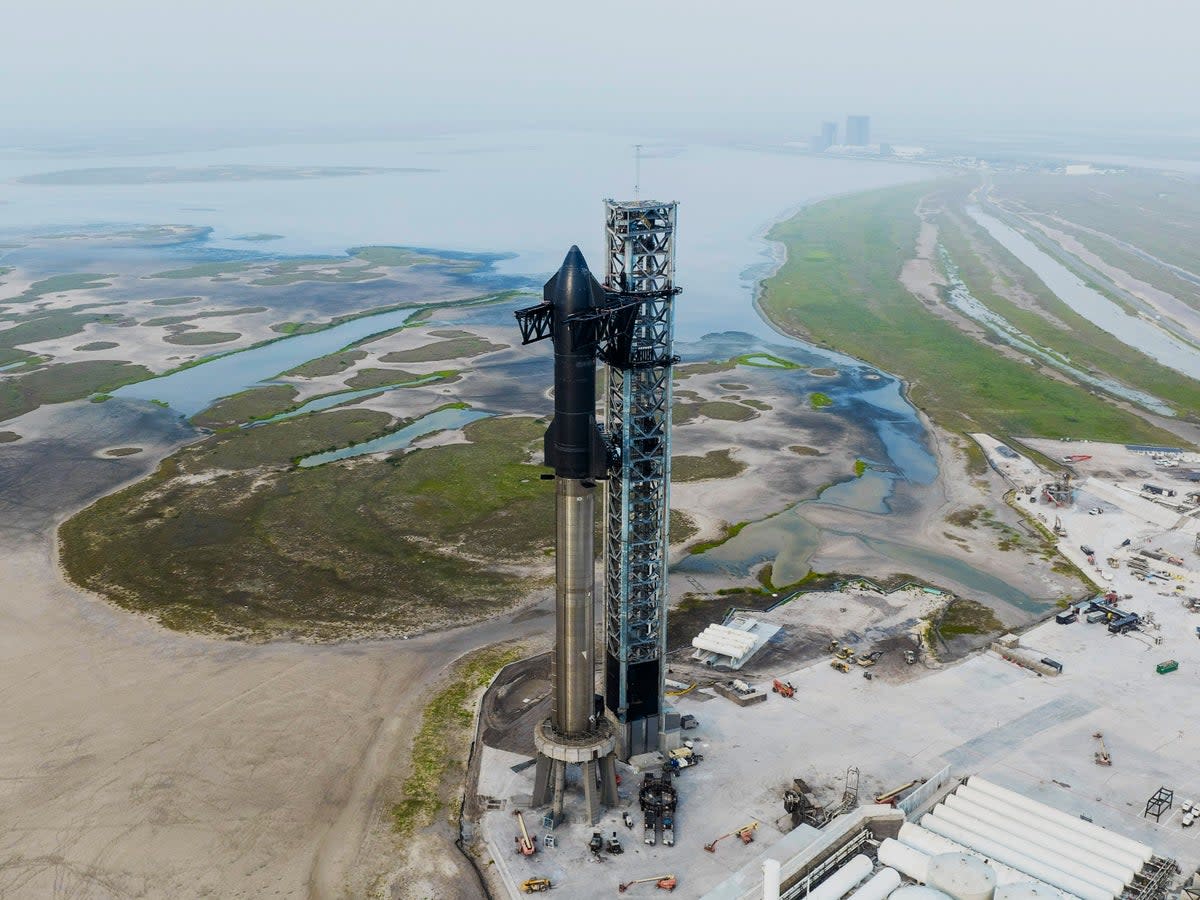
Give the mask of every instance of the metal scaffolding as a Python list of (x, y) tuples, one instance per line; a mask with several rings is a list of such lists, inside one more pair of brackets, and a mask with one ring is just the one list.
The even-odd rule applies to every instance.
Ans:
[(676, 203), (605, 201), (606, 248), (605, 289), (637, 307), (631, 342), (607, 354), (606, 425), (614, 460), (605, 503), (605, 705), (620, 727), (623, 757), (658, 749), (665, 726), (663, 703), (668, 595), (669, 500), (672, 384), (673, 299), (680, 290), (674, 286)]

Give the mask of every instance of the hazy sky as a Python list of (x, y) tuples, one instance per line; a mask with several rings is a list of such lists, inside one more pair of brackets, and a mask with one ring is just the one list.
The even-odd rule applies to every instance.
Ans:
[(870, 112), (879, 130), (905, 133), (911, 126), (974, 122), (1008, 126), (1120, 129), (1148, 124), (1164, 131), (1194, 131), (1199, 123), (1200, 4), (1192, 0), (784, 0), (732, 2), (484, 0), (15, 0), (6, 5), (0, 60), (0, 132), (25, 126), (168, 125), (220, 126), (379, 123), (394, 127), (429, 124), (627, 122), (642, 128), (658, 121), (669, 127), (774, 128), (793, 121), (807, 134), (818, 118)]

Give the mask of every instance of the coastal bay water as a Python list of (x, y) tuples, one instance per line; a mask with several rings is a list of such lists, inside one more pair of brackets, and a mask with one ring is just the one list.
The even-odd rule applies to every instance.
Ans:
[[(519, 131), (437, 136), (424, 139), (313, 144), (275, 144), (178, 153), (117, 156), (8, 152), (0, 155), (0, 181), (5, 181), (5, 203), (0, 205), (0, 230), (50, 228), (72, 223), (181, 224), (212, 227), (204, 243), (214, 252), (342, 255), (349, 247), (380, 244), (511, 254), (496, 267), (498, 274), (549, 276), (572, 243), (580, 246), (595, 272), (603, 269), (604, 238), (601, 197), (631, 197), (634, 183), (633, 144), (642, 143), (641, 196), (679, 200), (678, 281), (685, 287), (687, 308), (678, 318), (678, 335), (685, 340), (733, 327), (766, 336), (770, 328), (747, 312), (754, 285), (772, 265), (772, 250), (760, 238), (765, 229), (788, 210), (821, 197), (930, 178), (936, 169), (890, 162), (821, 158), (778, 147), (656, 141), (624, 134)], [(313, 170), (331, 166), (362, 167), (370, 173), (352, 176), (114, 184), (27, 184), (13, 179), (53, 171), (105, 168), (189, 169), (241, 165)], [(246, 235), (278, 235), (269, 242), (246, 242)], [(399, 167), (430, 170), (421, 172), (376, 171)]]
[[(570, 243), (579, 243), (598, 272), (604, 266), (600, 197), (631, 194), (633, 138), (619, 135), (526, 133), (464, 136), (400, 142), (253, 147), (131, 158), (3, 158), (0, 178), (68, 168), (141, 165), (188, 167), (242, 164), (289, 166), (342, 165), (421, 167), (435, 171), (288, 180), (82, 185), (11, 184), (10, 203), (0, 207), (0, 226), (59, 226), (65, 223), (184, 224), (211, 227), (202, 242), (217, 258), (341, 254), (354, 245), (385, 244), (503, 255), (489, 271), (499, 277), (523, 276), (533, 285), (556, 267)], [(897, 380), (849, 357), (781, 334), (758, 315), (753, 304), (757, 286), (780, 262), (780, 248), (763, 239), (769, 225), (795, 208), (823, 197), (929, 178), (935, 170), (883, 162), (824, 159), (777, 148), (661, 143), (646, 145), (642, 174), (644, 194), (680, 200), (677, 280), (684, 289), (677, 306), (677, 350), (686, 362), (767, 353), (809, 367), (837, 370), (819, 386), (840, 413), (867, 425), (878, 440), (864, 477), (828, 488), (815, 502), (885, 516), (898, 483), (930, 484), (938, 473), (925, 430)], [(183, 371), (119, 389), (117, 398), (163, 401), (184, 415), (356, 341), (403, 324), (412, 310), (397, 310), (342, 323), (319, 333), (300, 335), (205, 361)], [(375, 442), (309, 458), (304, 465), (404, 447), (422, 433), (461, 426), (492, 411), (509, 412), (536, 393), (550, 358), (532, 349), (478, 361), (487, 378), (469, 380), (460, 393), (473, 409), (436, 411)], [(776, 581), (802, 577), (823, 532), (805, 518), (804, 503), (752, 525), (716, 549), (687, 559), (681, 566), (713, 566), (740, 579), (756, 561), (776, 560)], [(437, 324), (512, 324), (512, 311), (523, 299), (474, 308), (443, 307), (434, 314)], [(784, 380), (800, 405), (814, 377), (783, 368), (769, 376)], [(962, 584), (973, 584), (967, 564), (930, 555), (931, 576), (954, 569)], [(277, 234), (270, 242), (246, 243), (245, 234)], [(495, 287), (484, 272), (479, 281), (481, 293)]]

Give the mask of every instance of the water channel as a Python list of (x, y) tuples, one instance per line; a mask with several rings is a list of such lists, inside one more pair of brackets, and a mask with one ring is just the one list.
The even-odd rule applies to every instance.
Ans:
[(1200, 350), (1176, 338), (1144, 318), (1130, 314), (1117, 304), (1085, 283), (1065, 266), (1044, 252), (1025, 236), (976, 207), (968, 207), (969, 215), (995, 239), (1035, 273), (1051, 291), (1073, 310), (1122, 342), (1173, 369), (1192, 378), (1200, 379)]

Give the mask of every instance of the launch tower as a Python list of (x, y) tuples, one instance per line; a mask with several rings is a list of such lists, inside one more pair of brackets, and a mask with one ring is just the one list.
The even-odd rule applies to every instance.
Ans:
[(604, 288), (635, 310), (630, 343), (622, 346), (623, 353), (607, 353), (606, 429), (615, 460), (606, 494), (604, 547), (605, 707), (617, 727), (621, 758), (665, 748), (669, 726), (663, 702), (668, 598), (669, 500), (673, 356), (673, 299), (681, 290), (674, 285), (676, 202), (617, 201), (605, 200), (606, 262)]

